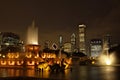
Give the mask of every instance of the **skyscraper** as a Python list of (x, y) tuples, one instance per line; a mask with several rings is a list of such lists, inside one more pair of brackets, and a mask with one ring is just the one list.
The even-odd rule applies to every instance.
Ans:
[(64, 52), (71, 53), (72, 50), (71, 49), (72, 46), (71, 43), (67, 42), (63, 44), (63, 48)]
[(92, 39), (90, 42), (90, 47), (91, 57), (99, 57), (102, 52), (102, 40), (100, 39)]
[(76, 37), (74, 33), (71, 35), (71, 48), (72, 52), (75, 52), (76, 44)]
[(61, 34), (59, 37), (59, 48), (62, 48), (63, 44), (63, 38)]
[(22, 45), (23, 47), (23, 41), (21, 41), (20, 36), (17, 34), (10, 32), (0, 32), (0, 51), (3, 52), (10, 52), (8, 51), (15, 52), (22, 51), (23, 50)]
[(83, 24), (81, 25), (79, 25), (79, 51), (86, 54), (86, 50), (85, 41), (85, 30), (86, 26)]

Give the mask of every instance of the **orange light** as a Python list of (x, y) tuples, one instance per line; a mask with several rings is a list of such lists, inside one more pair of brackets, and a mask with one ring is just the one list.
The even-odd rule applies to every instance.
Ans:
[(34, 65), (35, 63), (35, 61), (27, 61), (27, 65)]
[(5, 61), (1, 61), (1, 65), (6, 65), (8, 63)]
[(8, 61), (8, 64), (11, 65), (15, 65), (15, 61)]
[(26, 54), (27, 59), (28, 58), (31, 58), (33, 56), (30, 54)]
[(23, 63), (23, 61), (17, 61), (17, 65), (22, 65)]

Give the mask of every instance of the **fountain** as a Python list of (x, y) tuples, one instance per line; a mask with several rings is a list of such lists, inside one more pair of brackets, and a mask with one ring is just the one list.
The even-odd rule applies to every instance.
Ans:
[[(71, 57), (70, 59), (66, 57), (67, 58), (62, 59), (62, 55), (61, 50), (60, 48), (60, 58), (58, 57), (56, 57), (55, 51), (51, 52), (43, 52), (40, 54), (39, 55), (40, 51), (40, 45), (38, 43), (38, 29), (39, 28), (35, 27), (35, 22), (33, 21), (31, 26), (28, 27), (27, 36), (27, 40), (25, 46), (25, 52), (23, 54), (19, 52), (15, 53), (17, 54), (13, 53), (9, 53), (7, 54), (7, 58), (1, 59), (0, 60), (0, 65), (8, 67), (17, 67), (15, 66), (19, 67), (19, 66), (26, 69), (27, 68), (35, 68), (35, 70), (37, 66), (39, 69), (39, 67), (44, 69), (45, 70), (51, 69), (53, 70), (51, 71), (58, 70), (58, 64), (60, 68), (59, 70), (63, 70), (63, 66), (61, 65), (64, 65), (64, 69), (66, 69), (69, 67), (67, 66), (71, 64)], [(43, 65), (45, 64), (39, 64), (41, 63), (45, 63), (46, 66), (46, 64), (50, 66), (52, 67), (47, 68)], [(55, 67), (55, 69), (52, 69), (53, 68)], [(56, 66), (57, 63), (57, 68)]]
[(39, 28), (35, 27), (35, 21), (33, 19), (32, 25), (28, 27), (27, 36), (27, 44), (33, 44), (38, 45), (38, 29)]
[(35, 21), (33, 19), (32, 25), (28, 27), (27, 36), (27, 40), (25, 48), (26, 53), (27, 52), (31, 52), (38, 53), (40, 49), (40, 45), (38, 43), (38, 29), (39, 28), (35, 27)]
[(0, 65), (6, 67), (16, 67), (21, 66), (25, 67), (26, 65), (26, 67), (33, 66), (35, 66), (33, 65), (40, 63), (38, 62), (43, 60), (39, 57), (40, 45), (38, 43), (38, 29), (39, 28), (35, 27), (35, 22), (33, 21), (31, 26), (28, 27), (27, 35), (27, 39), (25, 47), (25, 54), (23, 54), (20, 52), (15, 52), (17, 53), (11, 52), (13, 53), (9, 52), (5, 54), (7, 54), (6, 57), (5, 57), (2, 59), (0, 59)]

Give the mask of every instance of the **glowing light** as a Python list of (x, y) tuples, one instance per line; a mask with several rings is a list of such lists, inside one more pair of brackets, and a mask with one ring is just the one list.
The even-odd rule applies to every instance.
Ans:
[(8, 63), (5, 61), (1, 61), (1, 65), (6, 65)]
[(111, 63), (110, 59), (106, 59), (106, 65), (110, 65)]
[(40, 56), (43, 58), (56, 58), (56, 55), (53, 53), (44, 53)]
[(39, 65), (38, 64), (38, 68), (42, 70), (42, 69), (47, 71), (50, 70), (50, 66), (49, 68), (48, 63), (43, 63)]
[(27, 59), (28, 58), (31, 58), (32, 56), (32, 54), (26, 54)]
[(11, 65), (15, 65), (15, 61), (8, 61), (8, 64)]
[(27, 61), (27, 65), (34, 65), (35, 63), (35, 61)]
[(38, 54), (33, 58), (38, 58), (39, 56), (39, 54)]
[(92, 60), (92, 64), (95, 64), (94, 60), (93, 62)]
[(109, 65), (113, 64), (114, 60), (114, 56), (113, 55), (105, 56), (107, 55), (102, 55), (100, 59), (101, 64), (105, 65)]
[(5, 55), (1, 56), (4, 58), (5, 58)]
[(17, 61), (17, 65), (22, 65), (23, 63), (23, 61)]
[(15, 58), (19, 58), (19, 55), (18, 52), (15, 56)]

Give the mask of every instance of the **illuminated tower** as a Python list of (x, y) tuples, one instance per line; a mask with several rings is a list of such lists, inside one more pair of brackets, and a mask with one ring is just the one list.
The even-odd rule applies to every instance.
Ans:
[(59, 37), (59, 48), (62, 48), (63, 44), (63, 38), (61, 34)]
[(100, 39), (93, 39), (90, 41), (90, 45), (91, 57), (99, 57), (101, 55), (102, 51), (102, 40)]
[(76, 37), (74, 33), (71, 35), (71, 48), (72, 52), (75, 52), (76, 44)]
[(86, 26), (83, 24), (81, 25), (79, 25), (79, 51), (86, 54), (85, 41), (85, 30)]

